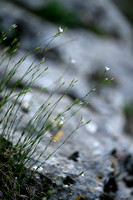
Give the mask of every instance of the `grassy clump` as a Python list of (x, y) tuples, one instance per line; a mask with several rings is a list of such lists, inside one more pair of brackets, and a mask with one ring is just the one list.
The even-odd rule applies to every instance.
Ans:
[[(93, 89), (86, 94), (81, 100), (77, 99), (62, 112), (57, 115), (51, 122), (50, 119), (55, 109), (60, 102), (63, 98), (71, 89), (75, 85), (76, 81), (72, 80), (70, 84), (61, 95), (57, 101), (52, 104), (51, 105), (50, 101), (53, 95), (65, 84), (64, 82), (58, 85), (56, 88), (49, 96), (27, 123), (27, 125), (22, 131), (16, 141), (16, 133), (20, 124), (25, 116), (25, 113), (20, 113), (21, 106), (23, 102), (25, 96), (31, 89), (34, 82), (43, 75), (47, 70), (47, 66), (42, 72), (41, 67), (45, 60), (43, 58), (40, 63), (36, 64), (36, 58), (27, 69), (21, 76), (21, 77), (17, 79), (12, 88), (9, 87), (11, 82), (14, 78), (16, 72), (24, 61), (33, 53), (39, 50), (42, 43), (35, 49), (27, 53), (9, 70), (10, 63), (14, 54), (16, 53), (18, 45), (16, 38), (15, 38), (10, 46), (6, 47), (3, 51), (0, 58), (0, 65), (3, 66), (4, 65), (3, 75), (0, 84), (0, 110), (1, 116), (0, 143), (0, 191), (2, 195), (2, 199), (15, 199), (13, 200), (22, 199), (40, 199), (43, 195), (43, 197), (47, 196), (48, 191), (52, 190), (47, 183), (47, 177), (43, 186), (45, 186), (43, 190), (40, 182), (39, 186), (35, 187), (37, 180), (36, 182), (35, 176), (38, 170), (45, 162), (48, 159), (60, 148), (75, 131), (91, 121), (83, 122), (82, 117), (75, 128), (64, 140), (51, 154), (47, 156), (43, 163), (38, 163), (38, 161), (41, 157), (47, 150), (50, 144), (57, 138), (56, 135), (50, 138), (49, 141), (35, 161), (31, 162), (33, 156), (36, 151), (41, 140), (44, 139), (47, 132), (53, 128), (54, 123), (58, 123), (58, 127), (59, 129), (70, 119), (77, 114), (78, 111), (88, 104), (86, 102), (83, 103), (84, 98), (96, 89)], [(59, 28), (57, 33), (49, 39), (48, 45), (42, 49), (41, 47), (41, 53), (43, 54), (47, 47), (50, 43), (54, 39), (62, 34), (65, 30)], [(5, 34), (3, 30), (0, 41), (1, 45), (7, 38), (6, 34)], [(69, 116), (65, 115), (77, 104), (79, 105), (77, 110), (72, 112)], [(111, 81), (112, 79), (109, 80), (105, 79), (103, 81), (97, 84), (95, 88), (103, 84)], [(17, 27), (14, 25), (12, 25), (9, 30), (10, 31)], [(24, 83), (24, 78), (30, 75), (30, 77)], [(21, 90), (17, 90), (21, 84), (22, 85)], [(65, 120), (62, 124), (62, 120), (65, 116)], [(32, 188), (34, 192), (31, 195)], [(33, 134), (38, 131), (37, 135)], [(104, 74), (109, 69), (108, 67)], [(34, 168), (36, 170), (30, 170)]]
[[(36, 199), (39, 193), (39, 200), (42, 195), (41, 193), (42, 191), (44, 197), (47, 191), (41, 190), (31, 195), (26, 188), (34, 187), (35, 181), (33, 179), (35, 172), (30, 170), (36, 165), (36, 172), (44, 162), (37, 166), (37, 161), (46, 151), (49, 145), (53, 142), (53, 138), (49, 139), (49, 142), (44, 148), (36, 161), (30, 162), (32, 157), (36, 151), (40, 142), (45, 136), (45, 135), (51, 128), (56, 121), (60, 122), (60, 119), (75, 105), (80, 101), (77, 100), (71, 105), (66, 108), (63, 112), (58, 114), (52, 121), (49, 120), (53, 112), (59, 103), (74, 85), (77, 81), (73, 80), (58, 100), (51, 105), (49, 101), (52, 97), (64, 84), (64, 82), (59, 85), (49, 96), (32, 117), (27, 123), (27, 125), (20, 134), (14, 144), (15, 135), (26, 113), (21, 114), (20, 111), (23, 100), (26, 94), (31, 91), (33, 83), (47, 71), (47, 66), (42, 72), (41, 67), (44, 62), (44, 58), (39, 64), (35, 64), (36, 58), (27, 69), (15, 83), (14, 83), (12, 88), (10, 88), (10, 84), (14, 77), (16, 72), (24, 61), (28, 58), (31, 54), (40, 49), (40, 45), (35, 49), (25, 54), (9, 71), (9, 67), (13, 56), (16, 53), (18, 45), (15, 38), (11, 44), (3, 50), (0, 59), (0, 65), (4, 67), (3, 73), (0, 84), (0, 111), (1, 115), (0, 146), (0, 169), (1, 180), (0, 189), (2, 196), (2, 198), (7, 199)], [(59, 28), (57, 34), (56, 34), (50, 38), (50, 42), (48, 44), (55, 38), (61, 35), (65, 30)], [(1, 44), (7, 39), (7, 35), (3, 31), (1, 34)], [(80, 121), (76, 128), (70, 135), (83, 125), (83, 121)], [(24, 78), (30, 75), (32, 76), (26, 80), (23, 85)], [(47, 160), (59, 147), (46, 158)], [(13, 26), (8, 30), (10, 31), (17, 27)], [(24, 86), (19, 91), (18, 89), (20, 85)], [(72, 113), (72, 114), (69, 118), (76, 114), (77, 111)], [(45, 51), (46, 47), (43, 48), (45, 49), (41, 50), (41, 54)], [(38, 134), (34, 135), (37, 130)], [(80, 107), (82, 107), (86, 104), (84, 104)], [(35, 189), (36, 192), (39, 189)], [(66, 139), (62, 145), (65, 143)]]
[(35, 172), (25, 167), (15, 163), (14, 161), (15, 161), (22, 158), (24, 156), (20, 154), (18, 159), (18, 152), (17, 154), (18, 149), (14, 148), (11, 142), (8, 141), (3, 138), (0, 138), (0, 161), (1, 159), (0, 168), (0, 194), (2, 195), (2, 199), (8, 199), (12, 200), (16, 199), (23, 200), (30, 199), (39, 200), (44, 198), (42, 197), (46, 197), (49, 195), (49, 191), (51, 191), (51, 193), (56, 189), (56, 185), (48, 178), (42, 175), (38, 172)]

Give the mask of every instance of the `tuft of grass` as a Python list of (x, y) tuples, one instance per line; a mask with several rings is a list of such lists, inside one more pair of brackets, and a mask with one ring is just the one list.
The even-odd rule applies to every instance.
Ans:
[[(61, 148), (72, 134), (80, 128), (90, 122), (90, 120), (86, 122), (83, 121), (82, 116), (75, 128), (54, 151), (49, 155), (46, 158), (42, 163), (38, 164), (38, 161), (41, 157), (47, 150), (50, 144), (52, 144), (53, 140), (58, 139), (56, 134), (50, 138), (48, 143), (34, 162), (31, 162), (32, 158), (38, 147), (41, 140), (45, 138), (45, 136), (49, 130), (53, 129), (55, 122), (57, 125), (59, 131), (63, 125), (80, 111), (84, 107), (89, 103), (84, 101), (84, 99), (99, 86), (112, 81), (112, 79), (107, 79), (105, 78), (99, 83), (95, 87), (79, 100), (78, 98), (62, 112), (57, 115), (52, 121), (50, 119), (53, 113), (57, 106), (62, 100), (65, 95), (72, 89), (78, 80), (72, 80), (70, 84), (60, 96), (58, 100), (51, 104), (50, 101), (54, 94), (59, 91), (61, 87), (65, 84), (64, 82), (57, 84), (56, 88), (49, 96), (27, 123), (27, 125), (22, 131), (16, 141), (14, 142), (18, 128), (22, 121), (26, 113), (20, 114), (20, 110), (23, 103), (23, 100), (26, 94), (31, 91), (33, 83), (39, 78), (44, 75), (48, 68), (47, 67), (42, 71), (42, 66), (46, 60), (43, 57), (42, 61), (38, 64), (35, 62), (37, 58), (35, 58), (31, 65), (27, 67), (27, 69), (15, 83), (12, 88), (9, 87), (11, 82), (14, 78), (16, 72), (24, 61), (32, 54), (40, 49), (41, 45), (41, 50), (40, 54), (43, 54), (47, 47), (55, 38), (60, 36), (60, 35), (67, 30), (59, 27), (57, 33), (49, 39), (48, 44), (42, 49), (42, 42), (34, 49), (33, 49), (27, 53), (25, 53), (21, 59), (9, 70), (9, 67), (14, 54), (16, 53), (18, 46), (18, 41), (15, 37), (9, 46), (4, 49), (0, 57), (0, 63), (1, 67), (4, 63), (4, 68), (3, 75), (0, 82), (0, 114), (1, 118), (0, 123), (0, 175), (0, 190), (3, 195), (4, 199), (9, 199), (13, 200), (22, 199), (40, 199), (43, 195), (43, 197), (47, 196), (48, 191), (53, 191), (50, 187), (46, 187), (47, 183), (44, 184), (47, 189), (43, 190), (35, 186), (36, 181), (34, 177), (42, 165), (60, 148)], [(4, 31), (2, 31), (0, 39), (1, 44), (8, 38)], [(77, 104), (79, 105), (77, 110), (72, 112), (68, 117), (67, 114)], [(17, 25), (12, 25), (9, 29), (10, 32), (15, 29)], [(25, 77), (30, 75), (30, 77), (22, 84)], [(28, 191), (32, 189), (30, 188), (34, 188), (34, 194)], [(19, 91), (18, 89), (20, 85), (23, 85)], [(6, 64), (5, 64), (4, 60), (7, 60)], [(38, 132), (38, 135), (33, 133)], [(106, 72), (104, 70), (104, 75)]]

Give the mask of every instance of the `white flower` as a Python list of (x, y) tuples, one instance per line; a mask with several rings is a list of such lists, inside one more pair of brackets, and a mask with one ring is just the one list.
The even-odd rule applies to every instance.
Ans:
[(13, 29), (17, 27), (17, 25), (16, 24), (12, 24), (11, 26)]
[(70, 62), (71, 64), (75, 64), (76, 62), (74, 59), (70, 58)]
[(105, 73), (111, 69), (109, 67), (105, 67)]
[(84, 177), (84, 173), (82, 173), (81, 176)]
[(37, 170), (38, 172), (42, 172), (43, 170), (43, 169), (40, 165), (40, 167), (35, 166), (31, 169), (35, 171)]
[(68, 185), (64, 185), (63, 188), (68, 188), (70, 186)]
[(16, 24), (12, 24), (9, 29), (9, 31), (11, 31), (17, 27), (17, 25)]
[(38, 172), (42, 172), (43, 171), (43, 167), (40, 166), (37, 170)]
[(63, 33), (64, 30), (60, 27), (59, 26), (58, 31), (59, 33)]
[(64, 117), (62, 117), (64, 116), (60, 117), (59, 122), (58, 120), (57, 125), (60, 129), (64, 124)]
[(107, 81), (110, 79), (106, 78), (104, 79)]
[(37, 166), (35, 166), (31, 169), (34, 170), (38, 169), (37, 168)]

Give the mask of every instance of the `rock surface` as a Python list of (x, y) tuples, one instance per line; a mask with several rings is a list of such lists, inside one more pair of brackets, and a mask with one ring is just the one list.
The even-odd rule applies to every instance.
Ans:
[[(83, 26), (70, 29), (60, 37), (55, 39), (48, 47), (43, 56), (47, 59), (40, 69), (44, 70), (46, 66), (49, 66), (49, 70), (45, 77), (40, 78), (34, 83), (32, 92), (26, 95), (22, 105), (20, 113), (26, 112), (25, 116), (18, 128), (15, 139), (21, 134), (23, 129), (27, 126), (28, 121), (49, 96), (50, 92), (54, 90), (56, 85), (55, 82), (59, 77), (63, 75), (62, 81), (66, 83), (49, 101), (53, 103), (58, 100), (70, 83), (72, 79), (78, 79), (78, 82), (72, 89), (60, 102), (50, 117), (51, 121), (59, 113), (64, 111), (66, 107), (71, 105), (76, 98), (81, 98), (97, 84), (101, 79), (106, 65), (112, 69), (106, 74), (109, 78), (115, 77), (114, 82), (96, 89), (96, 91), (85, 98), (89, 102), (88, 106), (84, 108), (76, 115), (64, 124), (62, 130), (64, 134), (58, 142), (53, 141), (47, 150), (39, 160), (37, 155), (42, 152), (45, 147), (51, 139), (53, 132), (49, 131), (42, 139), (37, 150), (33, 156), (34, 160), (38, 160), (38, 164), (46, 160), (43, 166), (44, 171), (42, 173), (46, 175), (56, 183), (58, 189), (53, 191), (52, 195), (46, 198), (50, 200), (59, 199), (80, 199), (103, 200), (109, 199), (120, 200), (133, 199), (132, 164), (132, 156), (133, 152), (132, 135), (126, 133), (124, 127), (127, 122), (123, 110), (125, 104), (133, 101), (132, 85), (133, 69), (132, 45), (131, 44), (132, 27), (128, 21), (111, 1), (87, 1), (83, 2), (75, 0), (69, 1), (63, 1), (59, 0), (60, 4), (64, 4), (67, 9), (71, 11), (79, 14)], [(6, 27), (12, 24), (17, 24), (22, 33), (20, 36), (21, 46), (9, 65), (9, 70), (24, 54), (35, 37), (38, 31), (41, 31), (38, 40), (34, 43), (35, 47), (39, 42), (44, 40), (57, 33), (57, 25), (40, 18), (21, 7), (12, 3), (0, 2), (0, 14), (1, 24)], [(22, 63), (10, 84), (11, 88), (17, 79), (22, 76), (29, 65), (35, 60), (35, 64), (41, 61), (35, 53)], [(82, 115), (85, 121), (92, 119), (90, 123), (84, 126), (69, 137), (65, 144), (60, 148), (47, 160), (47, 158), (72, 132), (76, 127)], [(101, 36), (86, 27), (91, 23), (106, 34)], [(79, 109), (80, 105), (75, 105), (65, 117), (65, 121), (74, 111)], [(22, 87), (31, 76), (30, 74), (24, 78)], [(38, 128), (34, 134), (38, 134), (43, 120), (38, 126)], [(2, 74), (5, 63), (0, 69)], [(27, 111), (27, 104), (31, 107)], [(41, 48), (47, 44), (45, 43)], [(46, 91), (43, 89), (47, 87)]]

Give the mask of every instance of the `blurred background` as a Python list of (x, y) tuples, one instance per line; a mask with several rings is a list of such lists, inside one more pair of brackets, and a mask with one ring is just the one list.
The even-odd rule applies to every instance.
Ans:
[[(28, 51), (30, 46), (34, 48), (40, 43), (42, 42), (42, 49), (50, 41), (50, 37), (57, 33), (59, 27), (63, 28), (67, 28), (67, 31), (48, 45), (44, 53), (40, 58), (36, 52), (32, 57), (37, 57), (38, 63), (44, 57), (46, 60), (46, 64), (53, 73), (49, 73), (47, 77), (39, 80), (36, 84), (37, 87), (43, 88), (53, 84), (58, 78), (58, 77), (63, 75), (63, 79), (65, 79), (66, 85), (70, 83), (73, 78), (78, 79), (78, 82), (74, 88), (68, 94), (71, 99), (80, 98), (96, 85), (103, 77), (104, 68), (107, 66), (110, 70), (107, 75), (110, 78), (116, 78), (113, 82), (106, 86), (97, 90), (92, 99), (90, 98), (91, 107), (104, 115), (110, 112), (109, 118), (114, 118), (120, 111), (124, 116), (125, 122), (122, 121), (120, 124), (124, 126), (124, 131), (133, 134), (133, 129), (132, 125), (133, 119), (133, 54), (133, 9), (132, 0), (66, 0), (4, 0), (0, 0), (0, 31), (5, 30), (8, 36), (8, 38), (4, 44), (5, 46), (10, 44), (14, 37), (18, 37), (20, 45), (19, 49), (14, 58), (17, 61), (22, 52)], [(13, 24), (17, 24), (17, 28), (9, 34), (8, 29)], [(40, 32), (39, 38), (35, 39), (38, 32)], [(112, 125), (116, 127), (120, 123), (116, 123)], [(23, 71), (22, 67), (19, 74)]]

